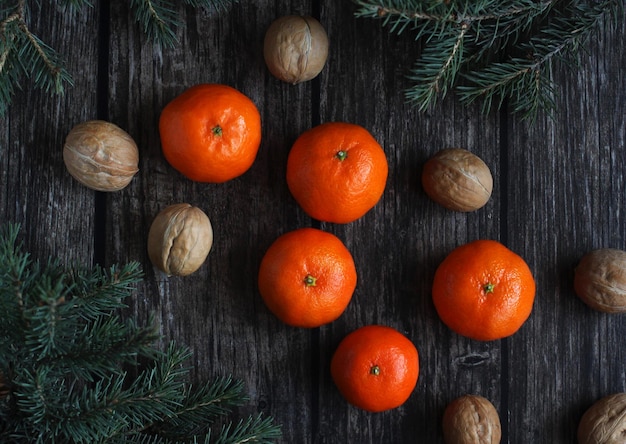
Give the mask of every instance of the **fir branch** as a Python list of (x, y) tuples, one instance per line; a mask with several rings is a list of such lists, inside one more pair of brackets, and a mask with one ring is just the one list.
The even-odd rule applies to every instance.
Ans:
[(230, 5), (239, 1), (240, 0), (183, 0), (183, 3), (190, 6), (194, 8), (199, 8), (201, 7), (211, 9), (220, 10), (224, 10)]
[(208, 433), (212, 424), (220, 417), (230, 414), (233, 407), (241, 405), (247, 401), (247, 397), (243, 392), (243, 383), (238, 380), (234, 380), (229, 376), (217, 378), (205, 385), (195, 388), (190, 385), (186, 387), (185, 400), (180, 406), (167, 420), (156, 423), (150, 427), (151, 433), (156, 433), (160, 436), (172, 438), (176, 436), (184, 436), (190, 438)]
[(264, 418), (261, 414), (254, 417), (250, 416), (246, 421), (241, 420), (233, 429), (232, 424), (225, 425), (222, 429), (220, 437), (215, 442), (215, 444), (234, 444), (257, 443), (269, 443), (280, 436), (280, 432), (272, 423), (271, 418)]
[(533, 0), (506, 0), (500, 1), (484, 0), (469, 2), (430, 0), (426, 1), (414, 0), (399, 1), (395, 0), (372, 1), (366, 0), (352, 0), (359, 7), (355, 13), (356, 17), (383, 19), (383, 26), (391, 25), (390, 31), (400, 33), (410, 27), (416, 34), (416, 40), (422, 37), (433, 38), (439, 38), (443, 30), (462, 27), (471, 28), (491, 23), (496, 24), (500, 29), (499, 33), (506, 28), (522, 28), (530, 26), (535, 18), (544, 13), (555, 0), (543, 0), (538, 2)]
[(483, 58), (506, 46), (511, 39), (515, 40), (549, 9), (552, 3), (548, 0), (537, 2), (533, 0), (502, 1), (484, 0), (473, 2), (447, 2), (435, 1), (425, 2), (413, 1), (401, 2), (393, 0), (381, 1), (375, 9), (368, 1), (356, 0), (360, 7), (356, 15), (362, 17), (375, 17), (384, 19), (383, 25), (392, 23), (391, 31), (403, 32), (410, 24), (416, 35), (416, 39), (424, 38), (426, 42), (422, 54), (407, 77), (414, 85), (406, 91), (405, 96), (409, 102), (416, 104), (421, 111), (434, 107), (438, 100), (445, 97), (450, 89), (456, 86), (459, 75), (471, 64), (477, 64)]
[(31, 32), (23, 19), (19, 24), (22, 33), (18, 35), (18, 40), (22, 41), (18, 54), (20, 62), (29, 76), (33, 78), (35, 85), (47, 92), (53, 92), (57, 94), (63, 94), (65, 83), (72, 85), (73, 81), (70, 75), (67, 71), (59, 54), (45, 43), (36, 35)]
[(17, 58), (17, 50), (16, 41), (18, 28), (17, 23), (19, 16), (15, 13), (11, 11), (6, 11), (7, 16), (0, 24), (0, 115), (4, 114), (11, 101), (15, 88), (19, 86), (19, 81), (22, 74), (21, 67)]
[[(52, 376), (53, 369), (48, 366), (43, 366), (35, 368), (31, 368), (16, 366), (12, 372), (7, 374), (11, 379), (11, 397), (15, 399), (15, 407), (17, 411), (26, 413), (29, 422), (28, 426), (34, 431), (34, 436), (49, 432), (46, 423), (49, 414), (54, 410), (54, 406), (61, 404), (64, 398), (63, 392), (66, 386), (64, 380), (56, 377)], [(26, 423), (21, 425), (25, 427)]]
[[(457, 87), (460, 99), (463, 103), (471, 103), (482, 98), (482, 109), (484, 113), (489, 113), (496, 102), (495, 108), (500, 109), (505, 100), (509, 100), (508, 105), (512, 107), (513, 112), (520, 113), (523, 118), (533, 120), (541, 109), (549, 114), (554, 112), (556, 107), (553, 96), (554, 94), (553, 83), (549, 72), (541, 68), (541, 61), (517, 58), (512, 58), (507, 62), (495, 63), (482, 70), (467, 74), (466, 77), (469, 81), (469, 85)], [(548, 58), (542, 61), (547, 62)]]
[(438, 98), (446, 95), (449, 86), (455, 84), (455, 79), (465, 58), (465, 40), (469, 28), (464, 26), (459, 29), (454, 38), (444, 39), (446, 45), (435, 48), (427, 47), (408, 78), (415, 82), (415, 86), (406, 92), (406, 98), (410, 101), (418, 104), (418, 108), (422, 111), (434, 104)]
[(96, 266), (91, 269), (76, 267), (70, 270), (67, 276), (67, 285), (73, 287), (72, 302), (76, 310), (80, 310), (81, 315), (87, 319), (94, 319), (113, 310), (126, 307), (122, 301), (129, 296), (134, 287), (143, 277), (139, 263), (132, 262), (121, 267), (115, 265), (106, 271), (101, 266)]
[(94, 338), (89, 335), (101, 327), (102, 320), (107, 320), (103, 325), (110, 328), (110, 332), (128, 333), (137, 329), (134, 325), (126, 329), (115, 317), (110, 317), (112, 311), (124, 307), (120, 300), (128, 294), (141, 275), (138, 263), (132, 263), (119, 270), (115, 267), (111, 268), (109, 275), (105, 275), (100, 267), (95, 267), (89, 276), (79, 270), (74, 274), (64, 272), (59, 264), (50, 262), (39, 274), (40, 278), (30, 286), (23, 286), (18, 292), (34, 302), (30, 307), (25, 306), (21, 311), (22, 323), (28, 326), (23, 342), (40, 362), (75, 355), (78, 338)]
[(505, 62), (493, 63), (483, 69), (467, 74), (469, 86), (459, 86), (460, 99), (468, 104), (482, 97), (484, 111), (488, 113), (495, 100), (498, 109), (506, 98), (510, 99), (509, 104), (515, 112), (521, 113), (524, 118), (534, 119), (540, 109), (552, 114), (556, 107), (554, 100), (554, 87), (551, 75), (552, 63), (556, 60), (567, 62), (574, 57), (575, 53), (588, 39), (591, 33), (597, 28), (600, 21), (608, 15), (617, 16), (618, 2), (610, 0), (591, 4), (574, 2), (553, 17), (549, 27), (544, 27), (527, 43), (520, 45), (521, 51), (528, 55), (524, 58), (511, 58)]
[[(164, 0), (131, 0), (130, 5), (134, 12), (135, 19), (149, 39), (155, 41), (158, 45), (166, 47), (172, 47), (179, 42), (175, 31), (181, 26), (178, 12), (179, 2)], [(225, 10), (227, 5), (237, 2), (239, 0), (184, 0), (184, 4), (197, 8), (203, 7), (210, 8), (217, 10)]]
[(59, 2), (61, 7), (69, 10), (72, 12), (76, 12), (86, 7), (93, 7), (92, 1), (86, 0), (60, 0)]
[(168, 47), (172, 47), (177, 41), (175, 30), (181, 25), (177, 20), (177, 13), (175, 9), (176, 5), (169, 1), (153, 0), (131, 0), (130, 5), (134, 11), (135, 19), (141, 26), (144, 32), (150, 40), (154, 40), (161, 45)]
[[(132, 381), (129, 388), (123, 389), (125, 383), (129, 379), (126, 373), (115, 373), (111, 376), (100, 381), (93, 387), (85, 387), (77, 398), (73, 413), (62, 415), (63, 410), (53, 416), (61, 416), (63, 420), (51, 423), (50, 428), (58, 435), (65, 435), (66, 439), (75, 436), (83, 436), (86, 443), (96, 440), (107, 440), (132, 434), (137, 430), (142, 430), (151, 424), (173, 415), (183, 402), (185, 380), (188, 370), (183, 364), (190, 356), (188, 349), (171, 344), (162, 358), (154, 361)], [(61, 409), (66, 409), (68, 405), (62, 404)]]
[[(233, 426), (230, 417), (232, 408), (247, 401), (241, 381), (222, 376), (193, 388), (189, 380), (191, 350), (172, 341), (164, 352), (153, 345), (162, 340), (152, 322), (146, 327), (140, 327), (132, 320), (123, 321), (116, 313), (124, 306), (121, 301), (130, 295), (141, 274), (137, 264), (110, 268), (108, 272), (96, 266), (93, 270), (68, 270), (53, 260), (42, 266), (31, 260), (17, 239), (20, 226), (10, 224), (0, 229), (0, 311), (10, 314), (0, 322), (0, 442), (25, 443), (118, 443), (140, 442), (161, 443), (190, 442), (267, 442), (279, 436), (280, 429), (271, 418), (250, 418)], [(212, 440), (213, 428), (217, 422), (225, 424)]]
[[(71, 376), (90, 382), (103, 378), (109, 373), (117, 371), (125, 364), (136, 364), (139, 356), (146, 356), (155, 359), (161, 354), (155, 351), (152, 346), (160, 338), (155, 327), (151, 322), (147, 327), (138, 327), (132, 319), (123, 322), (118, 316), (104, 316), (86, 325), (83, 330), (65, 353), (54, 358), (55, 365), (62, 366)], [(40, 361), (43, 364), (52, 361), (48, 359)]]
[[(29, 2), (25, 0), (15, 0), (12, 5), (6, 6), (0, 5), (0, 116), (4, 115), (11, 104), (13, 96), (23, 80), (29, 80), (38, 88), (51, 95), (63, 95), (67, 86), (73, 86), (73, 78), (65, 67), (65, 58), (30, 30), (28, 23), (29, 11)], [(137, 23), (150, 41), (154, 42), (159, 46), (172, 47), (179, 41), (176, 32), (182, 24), (179, 18), (180, 12), (180, 3), (172, 0), (131, 0), (130, 5)], [(222, 11), (230, 4), (238, 2), (238, 0), (184, 0), (182, 4), (197, 8), (204, 7)], [(86, 7), (93, 7), (90, 0), (59, 0), (62, 9), (75, 13)], [(40, 0), (34, 0), (31, 2), (40, 7)]]
[(42, 301), (42, 305), (28, 308), (24, 310), (24, 317), (29, 328), (24, 341), (25, 345), (31, 348), (37, 359), (52, 357), (66, 352), (63, 348), (63, 340), (68, 339), (76, 330), (76, 320), (66, 317), (67, 306), (64, 302), (66, 290), (62, 281), (52, 282), (47, 278), (42, 278), (43, 282), (35, 288), (38, 298)]
[(555, 106), (554, 96), (555, 90), (551, 73), (553, 62), (558, 61), (573, 63), (577, 52), (606, 17), (616, 18), (623, 7), (623, 0), (518, 0), (441, 1), (437, 0), (353, 0), (358, 6), (355, 16), (382, 20), (383, 26), (390, 26), (391, 32), (402, 32), (409, 28), (423, 44), (422, 54), (406, 77), (413, 83), (405, 92), (407, 99), (421, 110), (431, 108), (451, 90), (456, 90), (463, 104), (483, 99), (483, 111), (488, 112), (495, 106), (499, 109), (505, 102), (516, 112), (529, 119), (534, 118), (540, 110), (553, 111)]
[(0, 239), (0, 303), (3, 308), (3, 321), (0, 325), (0, 346), (6, 346), (16, 340), (20, 340), (19, 332), (24, 329), (22, 314), (22, 308), (30, 302), (24, 299), (29, 293), (24, 294), (24, 289), (32, 286), (35, 279), (36, 271), (30, 273), (31, 260), (29, 254), (22, 251), (22, 246), (17, 240), (20, 225), (8, 225)]
[(0, 23), (0, 115), (4, 114), (11, 101), (15, 88), (19, 86), (19, 80), (24, 76), (32, 79), (35, 86), (42, 89), (47, 93), (63, 94), (66, 83), (72, 85), (72, 79), (65, 68), (59, 55), (30, 30), (26, 21), (27, 11), (26, 0), (19, 0), (12, 8), (8, 8), (3, 11), (6, 16)]

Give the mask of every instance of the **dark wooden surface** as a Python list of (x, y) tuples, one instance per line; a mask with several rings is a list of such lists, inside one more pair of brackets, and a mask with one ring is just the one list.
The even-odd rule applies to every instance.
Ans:
[[(181, 8), (183, 25), (176, 48), (160, 50), (145, 38), (124, 1), (99, 2), (74, 14), (64, 15), (47, 2), (33, 14), (31, 28), (66, 57), (75, 83), (62, 98), (51, 98), (25, 83), (9, 113), (0, 120), (0, 206), (3, 220), (22, 223), (24, 241), (36, 257), (55, 256), (68, 263), (142, 263), (146, 276), (130, 306), (131, 314), (144, 321), (154, 311), (165, 337), (188, 344), (194, 351), (195, 378), (228, 373), (244, 380), (251, 400), (237, 414), (264, 412), (283, 425), (283, 443), (442, 443), (441, 416), (447, 403), (461, 394), (476, 393), (491, 399), (501, 415), (504, 443), (574, 443), (578, 419), (596, 398), (626, 390), (626, 316), (595, 313), (575, 296), (572, 285), (574, 267), (585, 251), (602, 247), (626, 249), (626, 63), (624, 26), (612, 31), (605, 25), (594, 35), (577, 69), (556, 68), (554, 74), (559, 86), (555, 120), (540, 115), (534, 126), (504, 111), (481, 116), (477, 107), (462, 107), (451, 96), (430, 113), (421, 114), (404, 102), (405, 74), (420, 50), (410, 34), (393, 36), (377, 22), (355, 18), (350, 1), (242, 1), (221, 13)], [(452, 334), (439, 320), (430, 299), (431, 279), (438, 264), (452, 248), (478, 238), (498, 239), (527, 260), (537, 280), (537, 296), (532, 316), (516, 335), (486, 344)], [(224, 83), (240, 89), (257, 104), (263, 119), (263, 141), (255, 164), (244, 176), (220, 185), (192, 183), (173, 170), (161, 155), (157, 124), (162, 107), (186, 88), (200, 82)], [(387, 153), (391, 172), (381, 202), (360, 220), (346, 225), (321, 224), (306, 217), (290, 195), (285, 182), (286, 158), (291, 145), (301, 132), (326, 120), (363, 124), (379, 141)], [(310, 225), (338, 234), (353, 254), (360, 278), (353, 300), (341, 318), (318, 329), (306, 330), (284, 326), (266, 310), (256, 288), (257, 269), (264, 251), (281, 233)], [(349, 331), (371, 323), (387, 324), (405, 333), (419, 349), (421, 370), (417, 387), (408, 402), (396, 410), (371, 415), (345, 403), (329, 378), (329, 361), (336, 346)], [(62, 144), (73, 125), (94, 118), (109, 120), (132, 134), (140, 149), (140, 173), (122, 192), (106, 194), (88, 190), (70, 177), (62, 161)], [(201, 270), (186, 278), (167, 278), (152, 267), (146, 253), (147, 232), (154, 217), (166, 205), (185, 201), (204, 209), (213, 223), (216, 241)], [(332, 42), (327, 65), (317, 80), (293, 87), (271, 77), (261, 56), (263, 35), (272, 20), (286, 14), (312, 14), (320, 19)], [(422, 164), (438, 150), (450, 146), (465, 147), (486, 160), (494, 176), (494, 193), (485, 208), (470, 214), (451, 213), (428, 200), (419, 183)]]

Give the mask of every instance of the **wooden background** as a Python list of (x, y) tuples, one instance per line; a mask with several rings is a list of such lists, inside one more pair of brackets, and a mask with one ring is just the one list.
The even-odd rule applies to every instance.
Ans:
[[(604, 25), (589, 43), (577, 69), (556, 68), (558, 113), (553, 121), (541, 114), (533, 126), (504, 111), (481, 116), (478, 107), (462, 107), (451, 96), (430, 113), (420, 113), (404, 102), (405, 76), (420, 49), (409, 33), (394, 36), (377, 21), (355, 18), (351, 1), (242, 1), (220, 13), (181, 8), (180, 42), (174, 49), (160, 49), (145, 38), (124, 1), (95, 1), (93, 6), (68, 15), (46, 2), (32, 14), (30, 28), (64, 56), (75, 83), (62, 98), (51, 97), (25, 83), (7, 114), (0, 121), (0, 206), (3, 220), (22, 223), (24, 243), (38, 257), (55, 256), (69, 264), (142, 262), (146, 277), (130, 306), (131, 313), (143, 320), (154, 311), (166, 338), (185, 343), (194, 350), (195, 379), (226, 373), (244, 380), (251, 401), (236, 414), (263, 412), (283, 425), (283, 443), (441, 443), (441, 417), (446, 404), (461, 394), (476, 393), (491, 399), (501, 415), (504, 443), (573, 443), (580, 415), (600, 396), (626, 391), (626, 316), (595, 313), (577, 298), (572, 290), (573, 269), (584, 252), (601, 247), (626, 249), (625, 127), (626, 101), (626, 61), (623, 19), (615, 32)], [(430, 299), (431, 279), (438, 264), (452, 248), (478, 238), (498, 239), (527, 260), (537, 279), (537, 296), (532, 316), (516, 335), (486, 344), (452, 334), (439, 320)], [(348, 225), (321, 224), (307, 217), (292, 199), (285, 182), (286, 158), (292, 143), (302, 131), (325, 121), (347, 121), (365, 126), (384, 146), (391, 170), (381, 203), (361, 219)], [(157, 124), (163, 106), (189, 86), (203, 82), (225, 83), (241, 90), (257, 104), (263, 120), (263, 140), (255, 165), (241, 177), (220, 185), (192, 183), (170, 167), (161, 155)], [(285, 327), (265, 307), (256, 289), (257, 268), (267, 247), (282, 233), (310, 225), (339, 235), (354, 256), (360, 279), (352, 301), (342, 318), (316, 330)], [(339, 341), (352, 330), (372, 322), (392, 326), (406, 334), (419, 349), (421, 369), (418, 385), (408, 402), (398, 409), (375, 415), (358, 410), (344, 402), (330, 379), (329, 361)], [(95, 118), (109, 120), (132, 134), (140, 149), (140, 172), (127, 188), (118, 193), (98, 193), (81, 186), (66, 172), (61, 155), (65, 136), (76, 123)], [(213, 222), (216, 243), (201, 270), (186, 278), (167, 278), (152, 267), (146, 253), (147, 232), (154, 217), (165, 206), (186, 201), (203, 209)], [(262, 40), (272, 20), (285, 14), (309, 14), (319, 18), (332, 42), (326, 67), (316, 80), (297, 86), (284, 84), (269, 75), (262, 57)], [(421, 166), (436, 151), (451, 146), (468, 148), (487, 162), (495, 179), (494, 193), (487, 206), (473, 213), (459, 214), (441, 208), (427, 198), (420, 185)]]

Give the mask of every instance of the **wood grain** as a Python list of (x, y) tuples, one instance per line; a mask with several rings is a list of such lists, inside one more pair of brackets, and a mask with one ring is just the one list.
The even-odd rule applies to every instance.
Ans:
[[(139, 260), (146, 275), (127, 313), (144, 322), (153, 313), (166, 340), (182, 342), (192, 348), (195, 380), (228, 373), (243, 380), (251, 400), (234, 413), (240, 416), (262, 412), (283, 425), (282, 443), (442, 443), (441, 417), (448, 402), (467, 392), (487, 397), (500, 412), (504, 443), (572, 443), (581, 414), (600, 396), (626, 391), (626, 317), (594, 313), (573, 294), (573, 267), (586, 250), (602, 247), (626, 249), (625, 186), (626, 149), (626, 61), (624, 28), (605, 25), (593, 37), (577, 71), (556, 67), (558, 113), (553, 120), (541, 114), (533, 125), (504, 110), (481, 115), (479, 106), (462, 107), (452, 95), (424, 114), (404, 101), (408, 69), (421, 50), (409, 33), (394, 35), (374, 20), (356, 19), (352, 2), (278, 0), (237, 3), (220, 12), (180, 7), (182, 22), (175, 48), (161, 48), (146, 39), (125, 2), (99, 2), (68, 17), (44, 3), (32, 27), (66, 58), (75, 83), (63, 98), (52, 98), (26, 85), (0, 126), (0, 205), (4, 220), (23, 224), (26, 244), (39, 257), (108, 265)], [(478, 238), (498, 239), (527, 260), (537, 279), (537, 297), (531, 319), (512, 338), (486, 343), (457, 336), (440, 322), (430, 299), (430, 287), (436, 267), (454, 247)], [(286, 188), (285, 173), (288, 151), (300, 132), (327, 120), (362, 124), (383, 145), (391, 170), (381, 203), (359, 220), (345, 225), (321, 223), (306, 217)], [(223, 184), (192, 183), (175, 171), (161, 155), (157, 122), (162, 108), (185, 88), (204, 82), (224, 83), (239, 89), (256, 103), (262, 115), (263, 139), (255, 165), (243, 176)], [(278, 235), (308, 225), (339, 235), (354, 256), (360, 279), (352, 301), (341, 319), (315, 330), (283, 326), (265, 307), (257, 291), (257, 270), (264, 252)], [(392, 411), (372, 415), (346, 404), (329, 376), (329, 362), (339, 341), (352, 330), (371, 323), (390, 325), (408, 336), (419, 350), (421, 370), (417, 388), (406, 404)], [(127, 188), (117, 193), (96, 193), (81, 186), (66, 173), (61, 156), (64, 137), (74, 124), (94, 117), (109, 120), (131, 133), (140, 148), (140, 172)], [(212, 221), (216, 241), (205, 265), (186, 278), (167, 277), (151, 265), (146, 252), (147, 233), (154, 217), (164, 206), (185, 201), (203, 209)], [(273, 19), (285, 14), (309, 14), (317, 17), (329, 33), (330, 51), (326, 67), (317, 79), (294, 87), (271, 77), (262, 57), (263, 34)], [(474, 213), (452, 213), (426, 197), (419, 178), (425, 160), (445, 147), (465, 147), (485, 160), (494, 178), (494, 191), (487, 205)]]
[[(83, 187), (72, 179), (65, 169), (62, 153), (65, 137), (75, 123), (96, 117), (97, 83), (98, 66), (97, 59), (98, 41), (91, 24), (98, 22), (97, 10), (86, 10), (84, 15), (73, 18), (58, 13), (53, 6), (46, 3), (40, 8), (34, 5), (31, 14), (30, 30), (41, 37), (61, 54), (67, 54), (67, 69), (72, 73), (74, 85), (68, 88), (67, 94), (50, 98), (39, 89), (18, 89), (9, 112), (0, 121), (0, 170), (2, 221), (21, 224), (24, 243), (33, 247), (35, 257), (44, 260), (52, 256), (64, 262), (85, 262), (92, 265), (94, 242), (94, 210), (96, 193)], [(29, 79), (21, 79), (28, 86)], [(82, 54), (84, 59), (76, 56)]]

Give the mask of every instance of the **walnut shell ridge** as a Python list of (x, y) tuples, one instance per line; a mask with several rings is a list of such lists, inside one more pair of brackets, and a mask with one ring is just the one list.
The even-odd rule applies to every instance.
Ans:
[(605, 248), (591, 251), (585, 254), (575, 269), (574, 282), (574, 289), (579, 298), (590, 307), (596, 310), (607, 313), (626, 313), (626, 251), (615, 249)]
[(578, 427), (577, 436), (579, 444), (622, 444), (626, 443), (626, 393), (617, 393), (602, 398), (594, 403), (583, 415)]
[(67, 169), (71, 176), (85, 186), (95, 190), (107, 192), (118, 191), (126, 187), (138, 171), (139, 154), (137, 145), (129, 134), (114, 124), (100, 120), (92, 120), (78, 124), (71, 129), (66, 138), (63, 150), (63, 158)]
[(449, 403), (445, 410), (442, 423), (443, 427), (444, 440), (446, 444), (498, 444), (501, 440), (501, 425), (498, 413), (492, 403), (484, 397), (476, 395), (464, 395)]
[(266, 64), (270, 72), (277, 78), (288, 83), (295, 84), (311, 80), (319, 74), (325, 65), (327, 59), (329, 43), (327, 34), (324, 28), (314, 17), (306, 16), (287, 15), (279, 18), (272, 22), (265, 34), (263, 51)]
[(205, 261), (211, 249), (213, 242), (213, 232), (211, 223), (208, 217), (202, 210), (187, 203), (181, 203), (168, 206), (157, 215), (150, 228), (148, 236), (148, 254), (153, 265), (168, 275), (185, 276), (195, 272)]
[(438, 152), (424, 164), (422, 175), (422, 184), (425, 192), (431, 199), (448, 209), (461, 212), (467, 212), (474, 211), (484, 206), (490, 198), (493, 190), (493, 178), (488, 166), (482, 159), (469, 151), (461, 148), (447, 148)]

